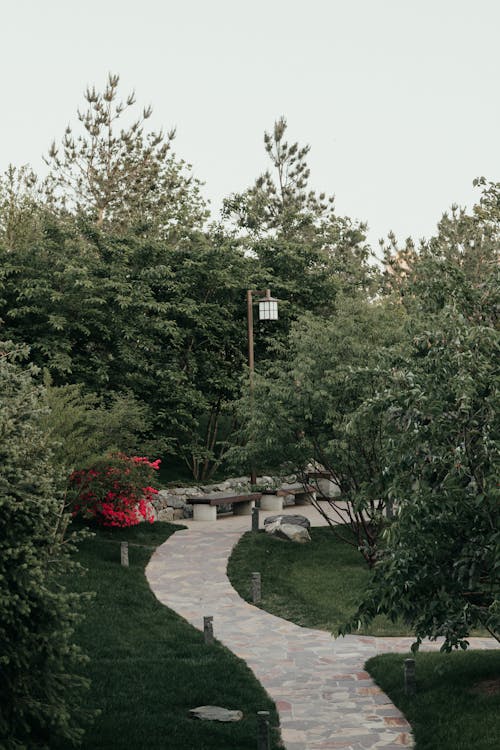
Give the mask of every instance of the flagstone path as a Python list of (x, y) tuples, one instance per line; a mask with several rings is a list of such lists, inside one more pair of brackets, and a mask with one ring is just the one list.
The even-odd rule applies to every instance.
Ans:
[[(232, 587), (226, 575), (227, 561), (233, 547), (244, 532), (250, 529), (250, 516), (230, 516), (213, 522), (185, 522), (189, 529), (176, 532), (155, 551), (146, 570), (147, 579), (157, 598), (199, 629), (203, 629), (203, 616), (213, 615), (214, 636), (247, 663), (276, 704), (279, 713), (281, 733), (286, 750), (363, 750), (375, 748), (394, 750), (414, 746), (410, 728), (405, 718), (363, 669), (365, 661), (376, 654), (386, 652), (408, 652), (413, 639), (354, 636), (334, 639), (328, 632), (301, 627), (263, 611), (242, 600)], [(310, 506), (301, 506), (298, 512), (309, 517), (313, 525), (324, 525), (321, 516)], [(496, 641), (470, 638), (473, 648), (491, 648), (497, 646)], [(260, 522), (270, 514), (260, 511)], [(437, 644), (427, 644), (426, 648), (437, 649)]]

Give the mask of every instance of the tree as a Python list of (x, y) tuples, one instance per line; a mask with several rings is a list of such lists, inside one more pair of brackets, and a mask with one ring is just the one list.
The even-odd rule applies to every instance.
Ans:
[(400, 507), (396, 519), (387, 532), (383, 554), (375, 567), (370, 590), (356, 617), (366, 622), (379, 613), (402, 618), (413, 627), (418, 645), (424, 637), (445, 636), (444, 649), (466, 644), (466, 637), (474, 627), (486, 628), (500, 641), (500, 498), (498, 483), (500, 464), (498, 446), (499, 433), (498, 398), (500, 383), (496, 362), (500, 353), (499, 331), (487, 324), (473, 325), (460, 313), (447, 309), (440, 324), (416, 337), (407, 364), (395, 373), (392, 385), (377, 405), (391, 414), (396, 430), (391, 451), (387, 453), (391, 493)]
[(365, 410), (364, 403), (385, 387), (392, 350), (403, 338), (404, 312), (400, 306), (368, 302), (362, 298), (337, 297), (334, 317), (329, 322), (308, 314), (293, 325), (286, 349), (264, 377), (256, 377), (254, 398), (243, 403), (246, 446), (232, 455), (243, 456), (254, 466), (275, 467), (284, 463), (289, 471), (299, 472), (306, 482), (306, 467), (313, 460), (322, 465), (341, 489), (341, 499), (330, 501), (328, 510), (317, 504), (335, 534), (350, 542), (337, 523), (348, 523), (354, 532), (355, 542), (370, 566), (377, 559), (379, 536), (384, 526), (388, 495), (387, 478), (384, 471), (388, 420), (385, 410)]
[(101, 263), (94, 246), (70, 223), (58, 221), (57, 217), (46, 215), (43, 220), (39, 237), (36, 242), (14, 248), (0, 247), (0, 312), (5, 336), (17, 343), (30, 344), (30, 361), (41, 369), (48, 368), (56, 385), (72, 382), (84, 382), (88, 388), (97, 391), (107, 385), (110, 348), (114, 329), (106, 305), (106, 286), (109, 282), (100, 275)]
[(39, 241), (42, 231), (43, 218), (45, 211), (44, 203), (43, 188), (34, 172), (26, 164), (18, 169), (10, 164), (5, 173), (0, 176), (0, 241), (9, 250), (22, 247), (27, 248), (33, 243)]
[[(187, 463), (197, 479), (206, 478), (221, 464), (234, 421), (231, 404), (239, 394), (240, 382), (233, 374), (241, 372), (245, 361), (245, 291), (255, 262), (245, 257), (240, 247), (217, 230), (208, 235), (195, 232), (167, 249), (164, 242), (131, 234), (117, 238), (82, 224), (78, 228), (48, 216), (40, 243), (13, 251), (0, 248), (0, 310), (5, 334), (17, 342), (31, 345), (30, 361), (50, 374), (55, 387), (80, 384), (85, 398), (99, 397), (108, 408), (115, 394), (132, 395), (138, 404), (148, 407), (149, 429), (139, 431), (155, 455), (168, 449)], [(108, 428), (110, 414), (105, 415)]]
[(89, 86), (84, 94), (88, 108), (77, 113), (82, 132), (75, 135), (71, 126), (67, 127), (59, 148), (53, 141), (46, 162), (52, 168), (48, 186), (50, 195), (57, 205), (91, 219), (99, 227), (120, 235), (134, 227), (137, 231), (162, 238), (200, 226), (207, 217), (206, 207), (200, 193), (200, 183), (190, 175), (190, 166), (175, 158), (171, 151), (176, 130), (145, 132), (144, 127), (152, 114), (152, 107), (146, 107), (129, 125), (124, 125), (136, 102), (134, 91), (123, 100), (119, 99), (119, 75), (109, 74), (105, 89), (101, 92)]
[(79, 726), (85, 712), (79, 708), (84, 680), (73, 673), (82, 659), (72, 640), (72, 633), (79, 609), (79, 596), (67, 593), (59, 582), (60, 575), (72, 569), (61, 531), (65, 524), (64, 498), (50, 459), (50, 444), (38, 423), (41, 408), (40, 389), (35, 383), (33, 370), (20, 364), (27, 351), (2, 343), (0, 357), (0, 521), (2, 532), (0, 539), (0, 594), (2, 602), (0, 623), (0, 745), (8, 750), (26, 747), (45, 749), (78, 743), (82, 733)]
[(128, 393), (111, 393), (106, 401), (92, 392), (84, 392), (82, 383), (55, 386), (50, 382), (50, 378), (46, 373), (42, 403), (47, 408), (40, 418), (40, 426), (52, 442), (51, 459), (55, 468), (61, 470), (68, 476), (75, 470), (85, 468), (104, 455), (111, 453), (123, 453), (134, 455), (148, 453), (155, 449), (140, 436), (146, 434), (150, 431), (151, 418), (146, 406)]
[(394, 361), (391, 381), (373, 402), (390, 415), (394, 434), (387, 451), (387, 473), (390, 479), (390, 491), (399, 509), (394, 523), (387, 532), (383, 554), (374, 569), (370, 589), (355, 618), (366, 622), (379, 613), (402, 618), (414, 628), (417, 648), (423, 638), (444, 636), (444, 650), (467, 645), (467, 637), (473, 627), (483, 627), (500, 640), (500, 498), (498, 483), (500, 464), (498, 395), (500, 391), (498, 360), (500, 354), (498, 265), (499, 185), (490, 182), (471, 214), (455, 209), (440, 222), (437, 234), (416, 254), (399, 288), (402, 302), (412, 316), (413, 342), (403, 357)]
[[(366, 242), (366, 228), (364, 224), (336, 215), (334, 207), (334, 198), (314, 191), (309, 187), (310, 171), (307, 164), (308, 146), (301, 147), (297, 142), (290, 144), (286, 139), (287, 122), (283, 117), (274, 123), (273, 131), (264, 135), (265, 150), (271, 165), (247, 191), (230, 196), (224, 203), (223, 214), (226, 220), (234, 223), (243, 247), (254, 254), (260, 265), (259, 277), (255, 281), (255, 288), (271, 287), (274, 294), (282, 300), (279, 322), (273, 331), (273, 340), (278, 336), (284, 341), (294, 320), (307, 310), (326, 317), (332, 314), (337, 293), (349, 294), (370, 288), (373, 280), (373, 271), (368, 264), (369, 251)], [(270, 343), (264, 335), (265, 347)]]

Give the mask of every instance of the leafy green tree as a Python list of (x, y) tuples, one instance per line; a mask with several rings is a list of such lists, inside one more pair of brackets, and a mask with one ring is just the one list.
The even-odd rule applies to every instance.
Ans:
[(323, 466), (341, 489), (342, 501), (332, 500), (327, 510), (318, 505), (335, 534), (343, 536), (336, 523), (349, 523), (355, 534), (355, 541), (369, 565), (373, 565), (378, 553), (379, 536), (384, 526), (388, 495), (387, 479), (384, 471), (388, 418), (385, 411), (364, 410), (365, 401), (385, 387), (393, 350), (404, 338), (404, 312), (401, 306), (367, 302), (363, 298), (337, 297), (334, 319), (327, 321), (310, 315), (302, 317), (292, 328), (285, 352), (263, 377), (256, 377), (254, 398), (244, 402), (245, 446), (232, 455), (246, 457), (250, 464), (261, 467), (275, 466), (285, 463), (289, 471), (297, 471), (305, 475), (306, 466), (313, 460)]
[(500, 350), (498, 264), (500, 185), (483, 182), (483, 196), (470, 214), (456, 208), (440, 222), (437, 235), (415, 253), (399, 286), (401, 301), (410, 313), (414, 340), (403, 357), (395, 362), (387, 389), (372, 402), (390, 415), (394, 434), (387, 451), (387, 469), (391, 493), (399, 508), (395, 522), (387, 533), (384, 553), (374, 569), (372, 585), (356, 617), (367, 622), (381, 611), (394, 618), (401, 615), (415, 630), (417, 648), (423, 638), (444, 636), (444, 649), (467, 645), (466, 637), (474, 627), (487, 628), (494, 637), (500, 638), (500, 497), (498, 488), (500, 427), (498, 403), (499, 384), (498, 361)]
[(392, 451), (387, 451), (390, 491), (400, 508), (395, 521), (388, 531), (383, 555), (375, 567), (369, 594), (360, 608), (357, 617), (365, 622), (382, 612), (394, 618), (401, 617), (414, 628), (418, 644), (425, 637), (445, 636), (444, 649), (466, 644), (466, 637), (474, 627), (486, 627), (495, 638), (500, 639), (500, 501), (498, 478), (500, 467), (498, 445), (500, 430), (498, 403), (500, 384), (497, 363), (500, 352), (499, 331), (487, 324), (473, 325), (460, 313), (447, 309), (438, 325), (416, 337), (408, 361), (394, 375), (392, 386), (378, 402), (378, 408), (386, 408), (396, 427)]
[(40, 416), (40, 425), (52, 441), (52, 459), (54, 466), (64, 470), (67, 476), (76, 469), (81, 469), (87, 467), (98, 458), (109, 453), (124, 453), (130, 455), (142, 455), (154, 452), (155, 448), (140, 436), (149, 433), (150, 417), (147, 407), (129, 394), (114, 393), (105, 401), (94, 393), (84, 393), (82, 383), (55, 386), (50, 383), (50, 379), (46, 378), (42, 401), (46, 408), (46, 412)]
[(108, 404), (113, 394), (130, 394), (149, 411), (149, 429), (139, 434), (150, 443), (149, 452), (173, 451), (189, 465), (196, 478), (206, 478), (222, 461), (234, 419), (231, 403), (239, 393), (240, 382), (234, 373), (241, 373), (246, 356), (245, 291), (254, 261), (245, 257), (240, 247), (218, 231), (209, 236), (196, 232), (167, 248), (164, 242), (135, 235), (113, 237), (91, 228), (75, 227), (49, 216), (41, 243), (14, 251), (0, 250), (0, 311), (6, 335), (17, 342), (31, 345), (31, 361), (49, 372), (55, 387), (80, 383), (88, 399), (94, 393)]
[(44, 219), (40, 239), (29, 245), (12, 249), (0, 246), (0, 312), (5, 336), (18, 343), (30, 344), (30, 360), (39, 367), (49, 369), (55, 383), (84, 382), (88, 388), (97, 391), (107, 383), (113, 323), (106, 308), (106, 280), (99, 274), (100, 260), (95, 248), (83, 238), (77, 228), (48, 215)]
[(77, 744), (82, 734), (80, 726), (84, 711), (79, 708), (84, 680), (75, 674), (81, 659), (78, 649), (72, 644), (72, 633), (79, 609), (79, 596), (67, 593), (59, 584), (59, 577), (71, 569), (67, 554), (68, 544), (63, 541), (61, 530), (65, 527), (64, 497), (50, 458), (51, 443), (40, 427), (41, 393), (34, 381), (33, 371), (20, 363), (27, 351), (2, 343), (0, 358), (0, 521), (2, 532), (0, 539), (0, 595), (2, 603), (0, 621), (0, 745), (8, 750), (24, 748), (45, 749)]
[(142, 233), (163, 238), (202, 224), (207, 217), (206, 207), (200, 192), (200, 183), (192, 177), (189, 165), (175, 157), (171, 151), (176, 130), (145, 132), (145, 124), (152, 115), (152, 107), (145, 107), (139, 115), (129, 120), (136, 102), (134, 91), (123, 100), (119, 98), (119, 76), (110, 74), (102, 92), (96, 91), (95, 87), (88, 87), (85, 93), (87, 108), (83, 111), (78, 110), (79, 127), (76, 134), (68, 125), (59, 147), (53, 141), (46, 162), (52, 168), (47, 190), (53, 201), (67, 210), (91, 219), (99, 227), (115, 234), (125, 234), (133, 227)]
[[(234, 427), (234, 401), (239, 396), (240, 378), (246, 359), (246, 318), (245, 291), (252, 263), (240, 250), (223, 235), (214, 233), (210, 236), (197, 235), (170, 249), (167, 265), (162, 267), (153, 263), (149, 269), (144, 268), (144, 251), (139, 252), (132, 275), (136, 289), (141, 287), (137, 282), (143, 279), (148, 286), (153, 281), (154, 300), (141, 293), (142, 305), (146, 299), (151, 312), (141, 320), (137, 315), (129, 315), (141, 328), (141, 334), (130, 336), (121, 342), (118, 362), (127, 361), (131, 347), (147, 347), (139, 370), (130, 368), (130, 377), (123, 384), (140, 395), (152, 407), (158, 432), (166, 436), (171, 450), (185, 462), (196, 479), (207, 479), (216, 471), (223, 461)], [(153, 304), (161, 305), (159, 316), (155, 314)], [(165, 332), (155, 335), (155, 324)]]

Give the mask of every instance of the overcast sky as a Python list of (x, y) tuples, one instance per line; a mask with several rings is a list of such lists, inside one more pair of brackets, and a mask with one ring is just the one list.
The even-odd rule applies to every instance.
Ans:
[(87, 83), (103, 87), (108, 71), (119, 73), (124, 94), (135, 88), (138, 104), (153, 104), (152, 126), (177, 127), (176, 153), (193, 164), (195, 174), (205, 182), (205, 193), (217, 213), (224, 195), (247, 188), (266, 167), (263, 135), (280, 115), (287, 117), (289, 140), (310, 145), (311, 187), (335, 194), (338, 212), (366, 221), (373, 246), (392, 229), (399, 238), (430, 236), (441, 214), (453, 203), (471, 206), (477, 194), (471, 182), (479, 174), (500, 181), (500, 2), (494, 0), (153, 0), (0, 0), (0, 58), (2, 82), (0, 168), (29, 163), (42, 174), (42, 158), (53, 138), (60, 139), (67, 123), (73, 122)]

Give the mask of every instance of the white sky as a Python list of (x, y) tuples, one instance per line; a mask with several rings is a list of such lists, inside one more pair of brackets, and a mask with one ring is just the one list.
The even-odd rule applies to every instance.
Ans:
[(478, 175), (500, 180), (500, 2), (494, 0), (159, 0), (0, 0), (0, 62), (2, 97), (0, 165), (29, 163), (42, 174), (42, 157), (53, 138), (60, 139), (68, 122), (74, 122), (87, 83), (103, 88), (108, 71), (119, 73), (124, 94), (135, 88), (139, 104), (153, 104), (152, 126), (177, 127), (176, 153), (194, 165), (195, 174), (206, 183), (205, 192), (216, 212), (224, 196), (247, 188), (267, 166), (262, 137), (280, 115), (287, 117), (289, 140), (310, 145), (311, 186), (336, 195), (337, 212), (367, 221), (372, 245), (392, 228), (399, 238), (429, 236), (443, 212), (453, 203), (470, 206), (477, 194), (471, 182)]

